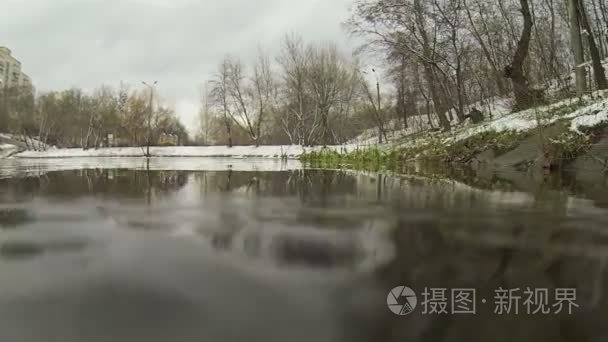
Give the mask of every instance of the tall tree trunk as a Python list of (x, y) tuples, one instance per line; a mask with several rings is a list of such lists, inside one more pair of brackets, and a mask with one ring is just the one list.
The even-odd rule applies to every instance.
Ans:
[(398, 96), (397, 101), (397, 111), (402, 121), (402, 128), (407, 130), (408, 126), (408, 122), (406, 104), (406, 92), (404, 82), (405, 81), (401, 78), (399, 82)]
[(599, 43), (599, 49), (601, 53), (602, 59), (606, 56), (605, 35), (605, 31), (607, 28), (603, 25), (598, 8), (596, 0), (591, 0), (594, 16), (594, 20), (597, 26), (596, 37)]
[(499, 95), (503, 95), (507, 93), (507, 88), (503, 81), (503, 76), (501, 72), (500, 74), (499, 68), (490, 51), (481, 34), (475, 25), (471, 11), (467, 2), (467, 0), (463, 0), (464, 7), (475, 37), (481, 48), (484, 55), (486, 59), (489, 63), (492, 69), (496, 84)]
[(575, 61), (575, 75), (576, 91), (579, 96), (583, 95), (587, 88), (586, 73), (584, 65), (584, 55), (581, 37), (581, 33), (579, 19), (578, 0), (568, 0), (568, 7), (570, 23), (570, 34), (572, 49)]
[(505, 68), (505, 77), (511, 79), (513, 85), (516, 103), (514, 110), (524, 110), (533, 107), (535, 104), (535, 96), (533, 91), (529, 87), (527, 78), (524, 72), (524, 64), (528, 56), (532, 31), (534, 23), (533, 22), (529, 5), (528, 0), (520, 0), (522, 14), (524, 21), (524, 28), (511, 64)]
[(417, 86), (419, 92), (424, 99), (425, 100), (426, 108), (426, 112), (428, 121), (428, 125), (429, 125), (431, 129), (434, 129), (433, 120), (432, 122), (431, 113), (431, 106), (429, 97), (426, 94), (424, 90), (425, 90), (422, 84), (418, 67), (415, 64), (414, 68), (414, 72), (415, 82)]
[(328, 120), (328, 116), (327, 115), (323, 109), (320, 110), (321, 126), (321, 131), (320, 135), (321, 143), (323, 146), (327, 146), (329, 143), (329, 130), (328, 126), (329, 126)]
[(421, 36), (423, 53), (424, 72), (430, 94), (441, 126), (444, 131), (449, 131), (451, 128), (450, 121), (448, 120), (446, 115), (448, 108), (440, 95), (434, 68), (435, 68), (433, 52), (428, 34), (426, 28), (425, 19), (423, 16), (424, 11), (420, 0), (414, 0), (414, 4), (416, 19), (416, 23)]
[(608, 9), (606, 8), (605, 1), (603, 0), (596, 1), (592, 0), (594, 11), (598, 25), (598, 30), (600, 33), (598, 39), (603, 42), (604, 49), (603, 54), (604, 58), (608, 53)]
[(465, 108), (464, 110), (465, 102), (464, 85), (462, 69), (462, 61), (459, 53), (456, 58), (456, 71), (455, 69), (456, 77), (456, 83), (458, 104), (457, 113), (458, 118), (460, 122), (464, 121), (465, 117)]
[(224, 123), (228, 137), (228, 147), (231, 148), (233, 147), (232, 131), (231, 127), (231, 123), (229, 117), (228, 111), (227, 104), (226, 100), (224, 98)]
[(586, 36), (588, 41), (590, 53), (592, 59), (592, 63), (596, 85), (598, 90), (608, 89), (608, 83), (603, 65), (602, 66), (601, 54), (599, 50), (595, 40), (593, 31), (589, 22), (587, 13), (584, 4), (582, 0), (578, 0), (578, 8), (580, 16), (582, 26), (587, 32)]

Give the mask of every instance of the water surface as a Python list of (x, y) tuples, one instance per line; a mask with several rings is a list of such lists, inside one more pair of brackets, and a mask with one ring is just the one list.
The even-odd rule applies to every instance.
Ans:
[[(347, 171), (305, 169), (298, 162), (225, 160), (221, 161), (172, 159), (111, 159), (103, 160), (6, 161), (0, 168), (0, 341), (58, 341), (426, 341), (604, 341), (608, 336), (607, 274), (608, 242), (606, 196), (564, 176), (558, 180), (530, 180), (525, 176), (510, 177), (497, 175), (473, 182), (481, 187), (433, 178)], [(495, 289), (501, 288), (576, 288), (578, 308), (571, 314), (495, 314)], [(478, 296), (476, 315), (423, 314), (421, 304), (424, 288), (475, 288)], [(396, 286), (408, 286), (418, 294), (418, 307), (408, 316), (395, 316), (387, 307), (387, 293)]]

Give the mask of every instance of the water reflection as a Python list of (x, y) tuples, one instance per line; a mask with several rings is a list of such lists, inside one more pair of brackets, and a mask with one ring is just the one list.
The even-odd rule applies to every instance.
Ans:
[[(478, 340), (599, 341), (608, 335), (605, 319), (608, 308), (605, 292), (608, 254), (608, 214), (596, 202), (574, 197), (551, 186), (533, 191), (483, 190), (456, 181), (344, 171), (294, 169), (277, 172), (225, 170), (199, 171), (93, 169), (45, 173), (38, 177), (0, 178), (0, 341), (48, 341), (48, 335), (59, 341), (362, 341), (474, 341)], [(386, 306), (387, 291), (398, 285), (407, 285), (420, 295), (426, 287), (475, 288), (490, 304), (480, 305), (477, 316), (421, 315), (419, 311), (405, 318), (391, 315)], [(494, 290), (498, 288), (549, 288), (570, 287), (578, 289), (580, 309), (574, 315), (496, 316), (493, 311)]]
[(26, 223), (30, 220), (27, 211), (22, 209), (7, 208), (5, 209), (0, 209), (0, 228), (6, 229), (15, 228)]
[(0, 244), (0, 257), (4, 259), (13, 259), (17, 260), (22, 259), (27, 259), (42, 255), (46, 253), (55, 253), (78, 252), (84, 249), (87, 244), (83, 241), (60, 241), (41, 243), (25, 241), (26, 242), (18, 241), (8, 241)]

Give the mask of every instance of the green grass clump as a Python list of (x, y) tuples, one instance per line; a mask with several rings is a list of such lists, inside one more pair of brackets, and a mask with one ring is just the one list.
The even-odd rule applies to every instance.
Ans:
[(397, 149), (393, 148), (386, 148), (371, 147), (356, 149), (350, 152), (339, 152), (335, 150), (326, 148), (318, 151), (313, 151), (305, 154), (300, 157), (301, 160), (314, 166), (331, 167), (338, 167), (345, 166), (369, 169), (388, 168), (393, 166), (399, 162), (399, 154)]
[(341, 152), (331, 149), (324, 149), (303, 154), (300, 159), (311, 164), (326, 166), (339, 166), (343, 165), (361, 167), (392, 167), (416, 160), (435, 162), (458, 163), (467, 163), (478, 154), (491, 149), (497, 154), (502, 154), (514, 148), (526, 135), (525, 133), (511, 132), (485, 132), (452, 144), (444, 144), (440, 139), (434, 139), (415, 147), (400, 147), (396, 146), (391, 148), (370, 147), (357, 149), (349, 152)]
[(485, 132), (450, 145), (444, 144), (440, 139), (435, 139), (415, 147), (401, 147), (385, 148), (373, 147), (357, 149), (350, 152), (341, 152), (331, 149), (324, 149), (307, 153), (302, 156), (301, 160), (315, 165), (332, 166), (339, 166), (344, 165), (361, 167), (366, 166), (384, 167), (388, 168), (416, 160), (435, 162), (460, 163), (467, 163), (478, 154), (490, 149), (494, 150), (498, 154), (506, 152), (516, 147), (518, 143), (526, 134), (514, 132)]
[(565, 131), (554, 138), (548, 140), (545, 144), (544, 149), (545, 159), (551, 168), (559, 168), (573, 161), (580, 156), (588, 152), (591, 148), (605, 133), (608, 129), (608, 122), (591, 127), (587, 127), (580, 129), (582, 134), (577, 133), (565, 128)]
[(544, 157), (547, 165), (553, 168), (560, 168), (574, 160), (579, 156), (583, 154), (589, 150), (592, 144), (592, 140), (588, 136), (575, 133), (570, 131), (566, 131), (553, 138), (547, 140), (544, 147)]

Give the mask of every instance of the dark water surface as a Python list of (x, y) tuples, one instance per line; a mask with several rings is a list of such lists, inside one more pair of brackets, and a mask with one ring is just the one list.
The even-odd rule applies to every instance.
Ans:
[[(188, 167), (170, 162), (156, 163), (152, 169), (108, 162), (107, 167), (65, 164), (58, 161), (54, 172), (52, 166), (13, 165), (0, 167), (0, 342), (185, 341), (608, 341), (608, 209), (605, 183), (581, 188), (568, 180), (523, 182), (515, 180), (498, 186), (487, 180), (483, 190), (458, 182), (411, 176), (391, 176), (350, 171), (306, 170), (293, 166), (195, 165), (200, 171), (171, 171)], [(577, 298), (572, 312), (526, 314), (524, 289), (547, 289), (551, 306), (556, 288), (575, 289)], [(407, 316), (395, 316), (387, 306), (387, 294), (397, 286), (409, 286), (417, 295), (417, 307)], [(476, 314), (451, 314), (452, 289), (476, 289)], [(423, 313), (424, 288), (447, 288), (447, 314)], [(520, 289), (519, 313), (495, 314), (499, 289)]]

